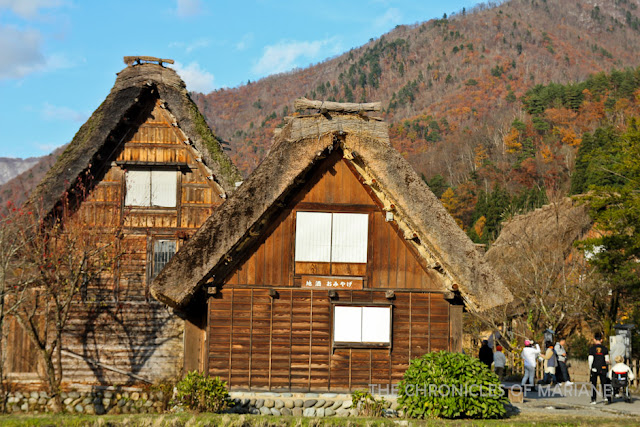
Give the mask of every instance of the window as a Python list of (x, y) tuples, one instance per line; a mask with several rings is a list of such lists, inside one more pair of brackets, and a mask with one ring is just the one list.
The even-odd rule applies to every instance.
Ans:
[(367, 263), (368, 218), (368, 214), (344, 213), (307, 212), (297, 212), (296, 219), (295, 261), (304, 262)]
[(176, 207), (177, 179), (177, 171), (152, 170), (130, 170), (126, 172), (126, 189), (125, 206)]
[(336, 305), (334, 308), (333, 340), (335, 345), (391, 345), (391, 306), (344, 306)]
[(153, 252), (153, 256), (152, 279), (156, 277), (168, 262), (172, 258), (176, 251), (176, 241), (172, 240), (156, 240), (154, 243)]

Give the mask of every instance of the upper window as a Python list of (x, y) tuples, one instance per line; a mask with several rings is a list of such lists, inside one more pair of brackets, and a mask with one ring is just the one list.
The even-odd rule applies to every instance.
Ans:
[(343, 345), (351, 344), (376, 345), (390, 345), (391, 341), (391, 306), (345, 306), (335, 305), (334, 310), (333, 335), (334, 344)]
[(176, 207), (177, 191), (177, 171), (152, 170), (130, 170), (126, 172), (126, 189), (125, 206)]
[(297, 212), (296, 218), (295, 261), (304, 262), (367, 263), (368, 218), (368, 214), (344, 213), (305, 212)]

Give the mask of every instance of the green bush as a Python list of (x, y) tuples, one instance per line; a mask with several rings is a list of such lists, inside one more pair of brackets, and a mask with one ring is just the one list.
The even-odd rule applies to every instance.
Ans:
[(438, 417), (443, 418), (477, 418), (481, 419), (502, 418), (506, 415), (505, 405), (509, 402), (504, 395), (499, 378), (477, 359), (460, 353), (451, 353), (442, 351), (427, 354), (413, 360), (399, 385), (398, 402), (406, 416), (414, 418)]
[(172, 403), (183, 406), (191, 410), (202, 412), (211, 412), (218, 413), (228, 408), (232, 403), (229, 398), (229, 394), (226, 386), (226, 382), (221, 381), (219, 377), (212, 377), (204, 375), (196, 371), (191, 371), (176, 385), (177, 392)]
[(384, 414), (385, 406), (385, 402), (384, 398), (376, 399), (367, 391), (355, 391), (352, 395), (352, 407), (357, 408), (361, 416), (370, 417), (382, 417)]

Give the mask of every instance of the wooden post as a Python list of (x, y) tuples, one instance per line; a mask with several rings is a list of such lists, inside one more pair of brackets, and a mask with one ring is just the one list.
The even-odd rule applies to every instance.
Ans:
[(381, 111), (382, 107), (380, 102), (364, 103), (343, 103), (326, 101), (312, 100), (304, 98), (299, 98), (294, 103), (294, 109), (316, 109), (326, 111), (346, 112), (355, 113), (366, 111)]

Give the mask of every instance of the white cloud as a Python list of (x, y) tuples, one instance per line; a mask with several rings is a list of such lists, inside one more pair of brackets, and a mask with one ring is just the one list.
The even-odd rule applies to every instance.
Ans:
[(11, 26), (0, 26), (0, 51), (3, 57), (0, 63), (0, 80), (7, 79), (19, 79), (36, 72), (50, 71), (73, 66), (73, 62), (68, 59), (64, 56), (59, 54), (45, 55), (42, 50), (42, 37), (39, 31), (30, 29), (24, 30)]
[(190, 17), (198, 15), (202, 12), (202, 5), (201, 0), (177, 0), (177, 6), (176, 11), (178, 16), (183, 18)]
[(247, 49), (252, 42), (254, 38), (254, 34), (252, 33), (247, 33), (237, 42), (235, 46), (237, 50), (241, 51)]
[(168, 45), (169, 48), (174, 48), (183, 49), (185, 53), (190, 53), (196, 50), (207, 47), (211, 44), (211, 40), (202, 38), (203, 39), (198, 39), (193, 41), (189, 43), (181, 42), (173, 42)]
[(45, 103), (42, 109), (42, 113), (44, 118), (48, 120), (59, 120), (63, 121), (84, 122), (88, 117), (87, 113), (80, 112), (67, 107), (61, 106), (57, 106), (47, 103)]
[[(274, 45), (264, 47), (264, 54), (258, 61), (253, 68), (253, 72), (259, 75), (266, 75), (284, 72), (303, 65), (307, 65), (310, 62), (316, 61), (322, 57), (326, 57), (340, 52), (340, 43), (334, 38), (315, 41), (282, 41)], [(301, 59), (305, 61), (305, 64), (300, 64)]]
[(40, 9), (47, 8), (53, 8), (61, 6), (64, 2), (61, 0), (0, 0), (0, 9), (10, 9), (17, 15), (23, 18), (28, 19), (36, 17)]
[(46, 66), (46, 59), (41, 50), (41, 36), (39, 32), (35, 30), (20, 30), (14, 27), (0, 27), (0, 48), (3, 58), (0, 62), (0, 79), (13, 78), (21, 78), (27, 75), (40, 70)]
[(402, 23), (403, 18), (401, 13), (398, 9), (394, 8), (389, 8), (384, 14), (376, 18), (374, 21), (375, 26), (379, 28), (388, 28)]
[(205, 93), (212, 92), (215, 88), (214, 79), (214, 75), (200, 68), (200, 65), (196, 62), (192, 62), (186, 65), (177, 62), (172, 66), (185, 82), (188, 90)]

